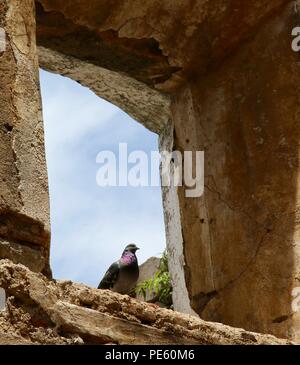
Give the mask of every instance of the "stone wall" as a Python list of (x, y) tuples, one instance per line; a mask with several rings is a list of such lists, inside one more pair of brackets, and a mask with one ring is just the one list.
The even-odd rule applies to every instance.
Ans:
[[(248, 3), (237, 0), (217, 0), (213, 2), (201, 0), (145, 0), (137, 6), (131, 1), (104, 0), (100, 2), (81, 0), (74, 1), (37, 0), (36, 4), (37, 36), (41, 65), (47, 69), (73, 78), (123, 109), (150, 129), (160, 134), (161, 149), (171, 150), (205, 150), (205, 194), (199, 199), (185, 198), (184, 189), (163, 189), (167, 243), (170, 254), (170, 269), (174, 285), (174, 305), (177, 310), (198, 314), (205, 319), (289, 338), (300, 338), (299, 314), (292, 312), (292, 290), (299, 285), (298, 189), (299, 101), (299, 67), (298, 54), (291, 50), (291, 29), (299, 23), (299, 2), (287, 0), (254, 0)], [(49, 205), (39, 87), (33, 0), (0, 0), (0, 26), (6, 31), (7, 49), (0, 54), (0, 101), (2, 109), (0, 115), (0, 257), (23, 263), (34, 271), (51, 275), (49, 265)]]
[(6, 311), (0, 314), (0, 344), (71, 344), (75, 345), (92, 344), (178, 345), (223, 344), (241, 344), (245, 345), (274, 344), (292, 344), (291, 341), (279, 339), (273, 336), (260, 334), (215, 323), (209, 323), (195, 317), (157, 307), (108, 290), (98, 290), (67, 281), (61, 282), (50, 281), (41, 274), (35, 274), (22, 265), (16, 265), (7, 260), (1, 260), (0, 265), (0, 283), (6, 290), (9, 297)]
[(1, 106), (0, 121), (0, 221), (0, 257), (23, 263), (35, 271), (43, 271), (50, 275), (49, 265), (48, 265), (50, 237), (48, 192), (44, 145), (44, 136), (40, 98), (35, 31), (34, 2), (30, 0), (0, 0), (0, 27), (5, 30), (6, 38), (6, 49), (0, 55), (0, 102)]
[(286, 337), (300, 337), (299, 314), (292, 311), (292, 290), (299, 285), (299, 261), (300, 255), (299, 228), (299, 139), (300, 121), (299, 86), (300, 82), (299, 55), (291, 50), (291, 30), (299, 23), (300, 17), (295, 11), (294, 3), (290, 3), (275, 16), (261, 26), (249, 41), (241, 45), (231, 57), (225, 60), (219, 68), (192, 82), (179, 93), (174, 100), (172, 108), (176, 135), (176, 148), (182, 150), (205, 150), (205, 193), (201, 199), (185, 199), (183, 188), (180, 192), (180, 205), (182, 222), (187, 284), (192, 307), (202, 318)]

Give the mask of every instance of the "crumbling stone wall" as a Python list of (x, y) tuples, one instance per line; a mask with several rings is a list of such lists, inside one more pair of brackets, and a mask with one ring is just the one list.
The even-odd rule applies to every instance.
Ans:
[[(197, 199), (186, 199), (183, 188), (163, 190), (167, 242), (170, 253), (170, 270), (175, 285), (174, 296), (175, 309), (197, 314), (206, 319), (291, 338), (300, 337), (299, 315), (292, 311), (292, 290), (299, 282), (298, 183), (299, 104), (298, 99), (298, 55), (291, 50), (291, 29), (299, 23), (299, 1), (281, 0), (254, 0), (250, 2), (235, 0), (204, 1), (148, 0), (141, 2), (104, 0), (100, 2), (81, 0), (72, 1), (36, 0), (37, 37), (41, 66), (72, 77), (122, 108), (152, 130), (160, 134), (161, 149), (205, 150), (205, 195)], [(2, 108), (0, 115), (0, 157), (2, 162), (0, 168), (0, 257), (23, 263), (34, 271), (42, 271), (49, 275), (49, 241), (48, 194), (41, 118), (33, 0), (0, 0), (0, 26), (6, 30), (7, 50), (0, 55), (0, 100)]]
[(0, 257), (9, 258), (15, 262), (24, 263), (34, 271), (42, 271), (50, 275), (49, 264), (48, 266), (50, 240), (48, 191), (44, 144), (44, 137), (41, 109), (38, 73), (38, 63), (36, 49), (34, 3), (30, 0), (0, 0), (0, 27), (5, 30), (6, 40), (6, 49), (0, 55), (0, 103), (1, 107), (0, 122)]
[(299, 287), (299, 202), (298, 198), (299, 176), (299, 125), (300, 121), (299, 86), (299, 55), (291, 49), (291, 31), (300, 21), (299, 15), (295, 10), (295, 3), (290, 3), (262, 25), (248, 42), (241, 44), (239, 49), (217, 69), (192, 82), (179, 93), (173, 103), (173, 115), (177, 139), (175, 148), (199, 150), (205, 150), (205, 193), (201, 199), (188, 200), (184, 198), (184, 192), (180, 191), (180, 199), (187, 283), (193, 309), (203, 318), (285, 337), (290, 336), (296, 338), (300, 336), (299, 313), (293, 313), (293, 288)]
[(98, 290), (70, 282), (62, 282), (50, 281), (41, 274), (35, 274), (22, 265), (16, 265), (7, 260), (1, 260), (0, 265), (0, 283), (5, 289), (9, 297), (6, 312), (0, 314), (0, 344), (22, 343), (45, 344), (145, 344), (149, 345), (192, 344), (258, 344), (292, 344), (291, 341), (279, 339), (269, 335), (263, 335), (215, 323), (209, 323), (195, 317), (160, 308), (108, 290)]

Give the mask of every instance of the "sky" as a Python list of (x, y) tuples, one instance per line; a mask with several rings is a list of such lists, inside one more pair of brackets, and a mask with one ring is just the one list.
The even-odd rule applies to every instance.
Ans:
[(135, 243), (140, 249), (137, 254), (140, 264), (152, 256), (159, 256), (166, 246), (161, 191), (160, 187), (101, 187), (97, 185), (96, 178), (100, 165), (95, 161), (98, 153), (105, 150), (118, 151), (119, 143), (128, 143), (128, 151), (143, 150), (148, 154), (158, 150), (158, 136), (145, 128), (117, 107), (96, 96), (93, 92), (70, 79), (40, 70), (45, 132), (46, 155), (50, 190), (51, 224), (51, 264), (54, 278), (74, 281), (97, 287), (105, 272), (111, 263), (119, 259), (123, 250), (128, 243)]

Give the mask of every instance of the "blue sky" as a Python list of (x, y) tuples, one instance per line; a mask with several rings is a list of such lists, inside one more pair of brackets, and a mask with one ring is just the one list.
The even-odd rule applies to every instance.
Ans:
[(142, 150), (148, 153), (158, 150), (158, 136), (149, 131), (118, 108), (98, 97), (88, 89), (67, 78), (42, 71), (40, 72), (45, 130), (46, 151), (49, 179), (50, 193), (52, 238), (51, 243), (51, 264), (54, 276), (58, 279), (68, 279), (94, 286), (97, 286), (108, 266), (119, 257), (126, 244), (134, 242), (142, 249), (138, 253), (140, 264), (152, 256), (160, 255), (165, 247), (165, 236), (161, 192), (160, 187), (99, 187), (96, 183), (96, 175), (100, 166), (96, 163), (97, 154), (104, 150), (118, 151), (119, 143), (127, 142), (129, 151)]

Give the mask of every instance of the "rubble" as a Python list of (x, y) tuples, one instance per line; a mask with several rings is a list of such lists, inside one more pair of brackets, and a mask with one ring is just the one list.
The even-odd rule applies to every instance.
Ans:
[(180, 344), (192, 344), (196, 345), (215, 344), (293, 344), (290, 340), (279, 339), (274, 336), (249, 332), (242, 329), (234, 328), (218, 323), (205, 322), (199, 318), (169, 310), (106, 290), (99, 290), (69, 281), (60, 281), (50, 280), (41, 274), (34, 273), (21, 264), (17, 265), (8, 260), (0, 260), (0, 286), (4, 288), (7, 296), (6, 311), (0, 313), (0, 344), (72, 344), (76, 345), (87, 344), (150, 344), (157, 345)]

